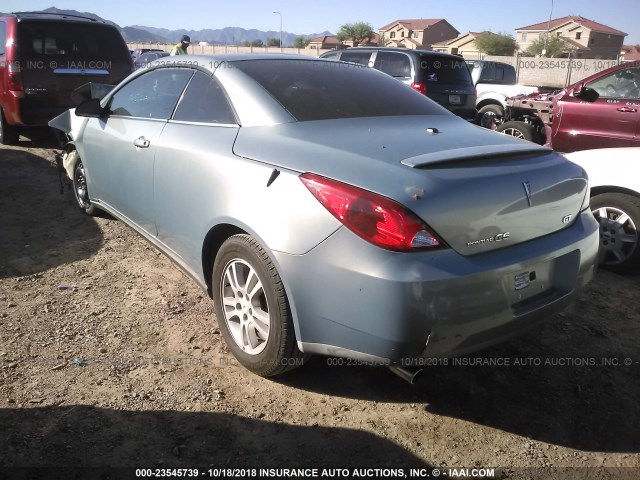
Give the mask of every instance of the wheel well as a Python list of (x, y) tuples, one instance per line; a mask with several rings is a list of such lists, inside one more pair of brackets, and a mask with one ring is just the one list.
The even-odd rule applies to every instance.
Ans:
[(590, 196), (593, 197), (597, 195), (608, 193), (616, 193), (625, 194), (639, 198), (640, 198), (640, 192), (636, 192), (636, 191), (617, 186), (597, 186), (591, 188), (590, 192)]
[(479, 110), (484, 107), (490, 105), (495, 105), (499, 107), (504, 110), (504, 108), (501, 103), (494, 99), (486, 99), (477, 104), (476, 109)]
[(207, 290), (210, 297), (212, 296), (212, 292), (211, 288), (212, 282), (212, 271), (213, 263), (218, 252), (223, 243), (231, 236), (239, 234), (244, 234), (248, 233), (234, 225), (228, 224), (222, 224), (214, 227), (208, 232), (203, 243), (202, 254), (202, 267), (203, 275), (207, 285)]

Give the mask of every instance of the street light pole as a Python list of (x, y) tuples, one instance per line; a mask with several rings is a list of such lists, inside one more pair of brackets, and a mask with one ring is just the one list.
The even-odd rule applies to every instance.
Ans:
[(283, 31), (282, 30), (282, 16), (281, 12), (277, 11), (272, 12), (275, 14), (278, 14), (280, 17), (280, 48), (282, 53), (283, 46), (282, 39), (282, 35)]
[(542, 55), (546, 57), (547, 50), (546, 52), (547, 43), (549, 35), (551, 18), (552, 18), (554, 4), (553, 0), (551, 0), (551, 7), (550, 14), (548, 22), (547, 31), (545, 38), (544, 46), (542, 51)]

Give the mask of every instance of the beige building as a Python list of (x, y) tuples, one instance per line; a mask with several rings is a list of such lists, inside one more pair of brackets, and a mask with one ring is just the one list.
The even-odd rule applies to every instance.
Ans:
[(640, 61), (640, 46), (638, 45), (633, 46), (629, 45), (625, 45), (622, 49), (621, 54), (623, 61)]
[(430, 50), (433, 44), (457, 37), (460, 33), (450, 23), (443, 19), (407, 19), (403, 20), (397, 20), (379, 29), (380, 44), (389, 47), (400, 47), (412, 49), (425, 49)]
[(481, 59), (481, 52), (478, 50), (475, 42), (478, 37), (482, 35), (497, 35), (494, 33), (486, 31), (484, 32), (469, 32), (456, 38), (432, 44), (432, 49), (439, 52), (453, 54), (461, 55), (466, 58), (477, 59)]
[(549, 31), (550, 35), (563, 38), (569, 45), (569, 49), (573, 51), (576, 58), (590, 58), (617, 59), (621, 51), (626, 33), (597, 22), (585, 18), (581, 16), (569, 16), (516, 29), (516, 40), (522, 52), (526, 51), (533, 42)]

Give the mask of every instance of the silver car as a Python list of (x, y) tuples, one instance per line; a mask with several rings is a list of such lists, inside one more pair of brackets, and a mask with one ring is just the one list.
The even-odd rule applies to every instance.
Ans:
[(128, 224), (183, 268), (214, 300), (219, 327), (230, 350), (245, 367), (261, 376), (275, 376), (298, 365), (311, 353), (403, 368), (417, 364), (429, 357), (461, 354), (491, 345), (531, 325), (567, 305), (593, 277), (598, 251), (598, 226), (588, 208), (589, 192), (585, 171), (549, 149), (473, 126), (382, 72), (357, 65), (286, 55), (168, 57), (130, 76), (102, 99), (91, 100), (77, 107), (66, 163), (72, 177), (79, 207), (89, 215), (103, 209)]

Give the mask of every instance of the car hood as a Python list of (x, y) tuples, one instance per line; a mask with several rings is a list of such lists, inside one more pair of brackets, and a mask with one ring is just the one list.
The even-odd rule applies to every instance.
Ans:
[[(527, 241), (567, 227), (578, 214), (587, 190), (587, 181), (582, 169), (549, 149), (472, 125), (452, 115), (369, 118), (294, 123), (263, 127), (240, 128), (234, 148), (234, 154), (298, 172), (311, 172), (339, 180), (391, 198), (405, 205), (419, 216), (454, 249), (465, 255), (471, 255)], [(505, 232), (509, 241), (502, 242)]]

